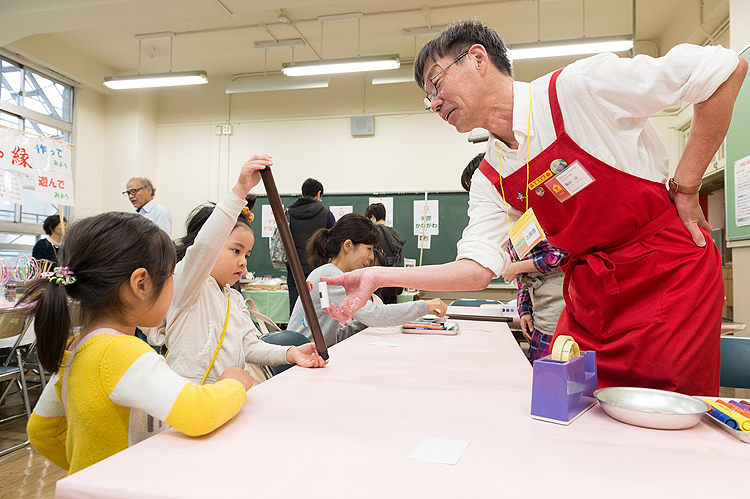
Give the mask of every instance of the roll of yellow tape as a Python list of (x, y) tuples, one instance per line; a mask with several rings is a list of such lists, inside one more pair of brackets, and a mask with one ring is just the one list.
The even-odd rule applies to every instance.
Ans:
[(571, 336), (561, 335), (554, 342), (551, 353), (551, 360), (566, 362), (572, 358), (579, 357), (580, 355), (580, 350), (576, 342)]

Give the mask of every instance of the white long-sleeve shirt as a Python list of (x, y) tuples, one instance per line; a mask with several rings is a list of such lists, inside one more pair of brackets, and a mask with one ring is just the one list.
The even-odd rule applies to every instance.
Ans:
[(263, 365), (275, 365), (286, 364), (287, 347), (268, 344), (258, 339), (258, 332), (246, 308), (241, 294), (228, 286), (221, 288), (210, 273), (245, 204), (245, 200), (230, 192), (214, 209), (184, 257), (176, 266), (174, 280), (174, 294), (170, 308), (166, 316), (165, 343), (168, 349), (167, 363), (174, 371), (198, 384), (202, 379), (216, 350), (227, 313), (227, 300), (231, 300), (231, 309), (224, 341), (206, 382), (215, 382), (227, 367), (245, 368), (247, 363)]
[[(699, 103), (711, 96), (736, 68), (739, 60), (735, 52), (718, 46), (702, 47), (685, 44), (674, 47), (663, 57), (657, 59), (642, 55), (623, 60), (612, 54), (602, 54), (578, 61), (566, 67), (557, 79), (557, 93), (567, 134), (582, 148), (598, 159), (619, 170), (641, 178), (664, 183), (668, 176), (668, 155), (647, 117), (680, 101)], [(513, 82), (513, 131), (519, 148), (512, 149), (495, 137), (490, 137), (485, 158), (504, 178), (525, 166), (528, 147), (532, 159), (556, 140), (548, 96), (550, 74), (528, 83)], [(505, 203), (495, 187), (480, 171), (472, 179), (468, 212), (470, 220), (458, 244), (457, 259), (472, 259), (499, 276), (508, 268), (511, 259), (503, 249), (507, 245), (509, 229)], [(508, 204), (509, 223), (514, 224), (522, 213)], [(530, 91), (531, 95), (531, 128), (528, 127)]]

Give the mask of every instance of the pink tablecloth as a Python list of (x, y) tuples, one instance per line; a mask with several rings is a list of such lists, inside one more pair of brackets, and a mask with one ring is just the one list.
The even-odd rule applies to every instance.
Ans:
[[(331, 363), (322, 370), (295, 368), (249, 391), (249, 400), (235, 419), (210, 436), (194, 439), (169, 430), (57, 483), (56, 498), (227, 498), (231, 497), (366, 498), (418, 497), (422, 498), (557, 497), (696, 497), (713, 495), (723, 483), (735, 482), (750, 463), (750, 447), (705, 422), (687, 431), (659, 431), (625, 425), (609, 418), (597, 405), (568, 427), (534, 420), (529, 417), (532, 371), (504, 323), (463, 322), (458, 336), (426, 336), (402, 334), (394, 330), (367, 330), (330, 349)], [(408, 457), (426, 437), (470, 441), (461, 459), (456, 466), (414, 460)], [(376, 341), (395, 343), (397, 347), (375, 346)]]

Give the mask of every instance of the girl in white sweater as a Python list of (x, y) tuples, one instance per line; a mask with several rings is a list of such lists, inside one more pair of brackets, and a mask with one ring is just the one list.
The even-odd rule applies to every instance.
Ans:
[[(241, 293), (231, 288), (246, 272), (246, 259), (250, 254), (254, 244), (254, 235), (250, 226), (251, 214), (245, 208), (245, 196), (260, 180), (260, 170), (274, 163), (269, 155), (255, 155), (244, 164), (237, 182), (230, 193), (218, 205), (201, 207), (192, 214), (188, 224), (186, 237), (178, 242), (177, 249), (178, 263), (175, 270), (173, 299), (167, 315), (164, 342), (168, 349), (167, 362), (174, 371), (196, 383), (215, 382), (224, 369), (231, 366), (245, 368), (247, 364), (272, 366), (295, 363), (304, 367), (321, 367), (326, 363), (317, 353), (312, 343), (288, 347), (270, 344), (260, 340), (258, 332), (246, 308)], [(258, 370), (253, 370), (258, 382)]]
[[(397, 326), (416, 319), (428, 313), (444, 317), (447, 308), (440, 298), (385, 305), (377, 298), (378, 303), (370, 301), (353, 316), (353, 320), (344, 325), (329, 316), (321, 307), (318, 289), (321, 277), (331, 277), (362, 268), (372, 263), (374, 246), (380, 241), (380, 232), (370, 220), (358, 214), (347, 214), (340, 218), (331, 229), (320, 229), (308, 240), (307, 251), (310, 265), (316, 267), (307, 279), (312, 285), (311, 295), (326, 344), (330, 346), (351, 336), (369, 326)], [(300, 299), (298, 299), (290, 319), (289, 328), (311, 338), (311, 333)], [(340, 306), (346, 296), (343, 287), (331, 286), (328, 290), (330, 303)]]

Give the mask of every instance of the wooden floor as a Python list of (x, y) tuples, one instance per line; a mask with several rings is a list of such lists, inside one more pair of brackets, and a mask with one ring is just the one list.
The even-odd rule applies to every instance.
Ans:
[[(67, 472), (44, 458), (30, 445), (0, 458), (0, 499), (31, 498), (53, 498), (56, 481), (67, 476)], [(26, 439), (26, 418), (25, 417), (3, 423), (0, 427), (0, 449), (22, 442)], [(19, 413), (23, 410), (23, 403), (20, 395), (9, 395), (5, 408), (0, 406), (0, 419)], [(31, 390), (31, 404), (35, 402), (40, 392), (39, 388)]]

